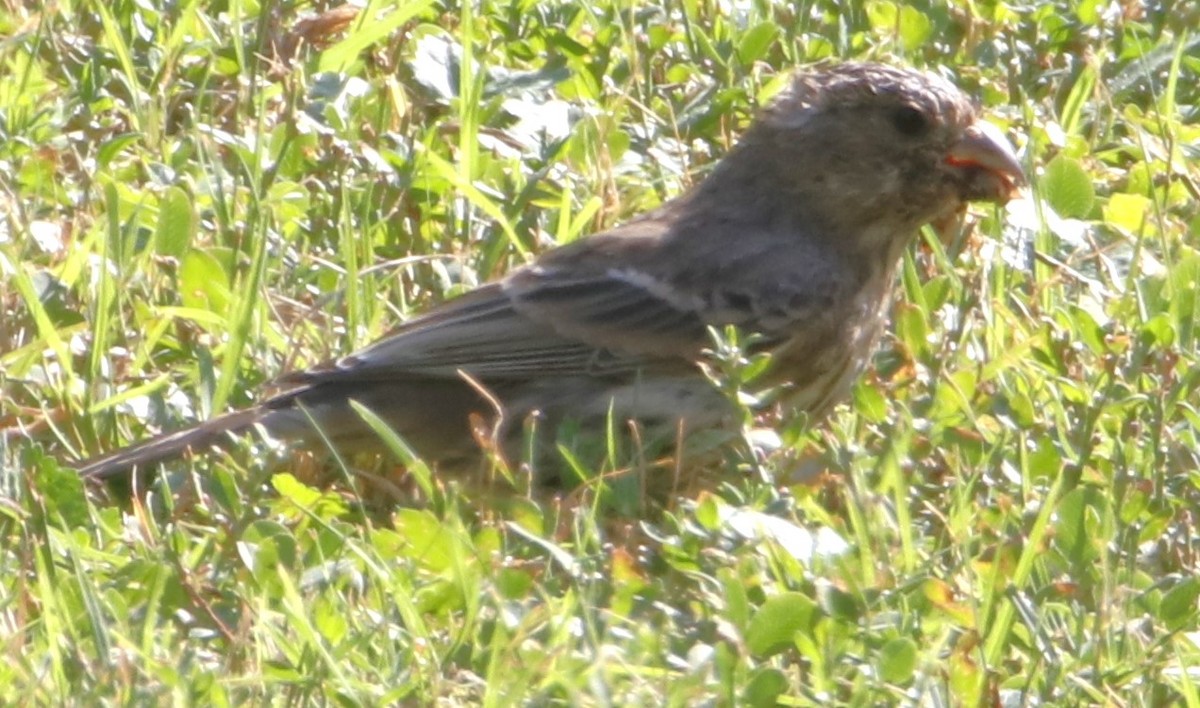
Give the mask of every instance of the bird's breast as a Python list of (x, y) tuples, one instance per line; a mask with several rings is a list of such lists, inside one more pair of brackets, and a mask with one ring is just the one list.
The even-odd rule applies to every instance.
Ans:
[(848, 397), (853, 384), (871, 359), (884, 325), (888, 286), (866, 288), (847, 301), (845, 306), (834, 309), (808, 327), (799, 328), (772, 353), (772, 375), (776, 382), (789, 385), (788, 404), (797, 410), (805, 411), (814, 419), (822, 417), (836, 404)]

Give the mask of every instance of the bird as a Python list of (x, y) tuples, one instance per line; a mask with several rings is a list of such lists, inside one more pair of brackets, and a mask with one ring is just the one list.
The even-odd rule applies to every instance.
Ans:
[(729, 401), (703, 371), (713, 346), (712, 330), (734, 327), (771, 359), (762, 384), (782, 388), (784, 405), (817, 421), (842, 399), (869, 362), (884, 325), (899, 261), (924, 225), (951, 219), (971, 202), (1005, 203), (1027, 182), (1021, 163), (1003, 132), (985, 121), (968, 95), (939, 74), (881, 63), (845, 62), (795, 70), (710, 173), (685, 193), (621, 225), (553, 248), (496, 280), (411, 318), (377, 341), (333, 363), (284, 374), (258, 404), (85, 461), (76, 468), (87, 479), (112, 479), (192, 453), (223, 447), (255, 428), (269, 437), (313, 448), (329, 440), (339, 450), (368, 449), (379, 438), (349, 403), (355, 401), (378, 415), (426, 461), (449, 468), (480, 463), (486, 437), (506, 457), (523, 454), (530, 419), (549, 435), (569, 421), (575, 430), (595, 430), (616, 419), (669, 430), (699, 431), (729, 424)]

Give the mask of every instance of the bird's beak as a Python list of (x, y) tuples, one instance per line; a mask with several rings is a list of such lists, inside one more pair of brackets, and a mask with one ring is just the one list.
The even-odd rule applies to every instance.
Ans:
[(952, 167), (964, 172), (964, 179), (968, 189), (968, 198), (1001, 202), (1007, 202), (1018, 189), (1027, 183), (1025, 174), (1009, 141), (997, 127), (980, 120), (968, 128), (957, 142), (952, 145), (945, 158), (946, 163)]

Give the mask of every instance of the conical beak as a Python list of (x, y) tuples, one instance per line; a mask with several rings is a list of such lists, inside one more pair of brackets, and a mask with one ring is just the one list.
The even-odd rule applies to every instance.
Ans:
[(966, 183), (970, 186), (968, 197), (972, 199), (983, 199), (1003, 202), (1011, 198), (1017, 189), (1027, 184), (1025, 174), (1010, 142), (998, 128), (980, 120), (967, 129), (959, 140), (950, 149), (945, 159), (947, 164), (966, 172)]

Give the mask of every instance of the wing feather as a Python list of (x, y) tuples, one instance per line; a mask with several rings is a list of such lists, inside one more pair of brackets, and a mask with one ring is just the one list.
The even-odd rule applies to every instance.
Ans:
[(697, 297), (678, 294), (669, 285), (638, 271), (611, 269), (599, 272), (580, 274), (563, 269), (534, 267), (516, 273), (504, 283), (517, 309), (532, 319), (548, 323), (563, 335), (599, 347), (633, 356), (694, 360), (708, 342), (704, 303)]
[[(285, 385), (309, 385), (335, 380), (349, 381), (374, 380), (408, 376), (458, 377), (461, 371), (485, 381), (527, 378), (550, 375), (615, 375), (649, 368), (678, 367), (687, 363), (673, 358), (680, 350), (678, 339), (683, 332), (704, 337), (704, 327), (696, 313), (679, 309), (634, 282), (603, 276), (584, 278), (542, 278), (536, 283), (524, 278), (519, 287), (511, 287), (511, 280), (490, 284), (414, 318), (375, 343), (327, 367), (292, 374), (279, 381)], [(655, 342), (629, 345), (643, 334)]]
[[(483, 381), (519, 380), (538, 377), (625, 375), (638, 371), (688, 372), (710, 342), (708, 326), (736, 324), (776, 342), (798, 334), (797, 323), (817, 324), (828, 294), (827, 279), (806, 258), (801, 248), (767, 259), (767, 274), (747, 275), (735, 253), (730, 254), (723, 269), (682, 287), (661, 277), (661, 253), (654, 252), (655, 228), (635, 222), (637, 229), (583, 242), (539, 263), (512, 272), (507, 278), (484, 286), (413, 319), (375, 343), (327, 367), (287, 376), (280, 383), (302, 385), (336, 380), (365, 381), (404, 377), (457, 377), (464, 372)], [(824, 336), (825, 327), (811, 327), (813, 337)]]

